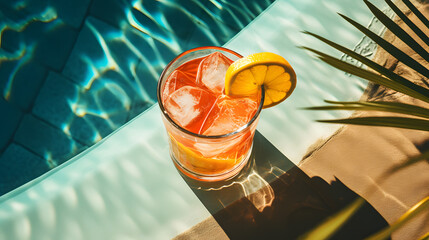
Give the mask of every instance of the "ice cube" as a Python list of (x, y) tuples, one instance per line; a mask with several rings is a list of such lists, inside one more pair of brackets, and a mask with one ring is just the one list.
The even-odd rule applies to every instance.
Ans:
[(257, 111), (258, 103), (248, 98), (231, 98), (227, 96), (222, 96), (215, 103), (216, 107), (212, 110), (205, 120), (202, 133), (205, 135), (221, 135), (236, 131), (241, 127), (248, 123)]
[(165, 83), (165, 85), (163, 91), (162, 99), (167, 99), (167, 97), (175, 91), (184, 86), (190, 86), (195, 85), (195, 78), (194, 78), (185, 72), (178, 70), (174, 70), (170, 75)]
[(225, 75), (228, 68), (231, 65), (232, 61), (225, 56), (219, 52), (215, 52), (206, 57), (204, 60), (202, 60), (199, 66), (197, 76), (197, 82), (203, 85), (215, 93), (222, 93), (224, 89)]
[(173, 92), (165, 101), (164, 105), (170, 117), (177, 123), (181, 126), (188, 130), (192, 132), (198, 133), (205, 118), (207, 114), (212, 107), (216, 99), (211, 93), (202, 89), (190, 86), (185, 86)]

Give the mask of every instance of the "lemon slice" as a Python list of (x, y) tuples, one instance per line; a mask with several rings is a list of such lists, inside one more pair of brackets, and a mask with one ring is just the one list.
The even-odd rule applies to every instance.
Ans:
[(235, 155), (231, 156), (224, 156), (220, 159), (212, 157), (204, 157), (202, 153), (201, 153), (196, 150), (186, 146), (182, 143), (175, 139), (172, 134), (169, 134), (171, 141), (171, 149), (178, 161), (179, 162), (184, 165), (187, 169), (204, 174), (219, 174), (229, 169), (233, 169), (236, 164), (240, 162), (244, 155), (241, 157), (237, 159)]
[(239, 59), (231, 64), (226, 72), (225, 81), (225, 94), (231, 96), (253, 96), (258, 93), (259, 89), (264, 85), (265, 97), (263, 108), (271, 107), (280, 103), (290, 96), (296, 85), (296, 74), (291, 66), (282, 56), (268, 52), (263, 52), (259, 53), (255, 53)]

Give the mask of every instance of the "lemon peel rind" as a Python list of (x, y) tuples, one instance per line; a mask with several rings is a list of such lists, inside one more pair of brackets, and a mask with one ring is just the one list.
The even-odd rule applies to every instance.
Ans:
[[(285, 70), (283, 71), (290, 75), (289, 78), (290, 86), (287, 90), (283, 91), (274, 88), (274, 89), (271, 88), (269, 84), (263, 83), (262, 84), (255, 81), (259, 92), (259, 90), (263, 84), (266, 97), (271, 100), (271, 103), (264, 104), (263, 107), (265, 109), (276, 105), (282, 102), (290, 96), (294, 90), (296, 86), (296, 74), (289, 62), (281, 56), (273, 53), (267, 52), (262, 52), (260, 53), (255, 53), (239, 59), (232, 63), (228, 69), (225, 78), (226, 83), (225, 86), (225, 95), (239, 96), (236, 94), (232, 93), (231, 89), (232, 83), (240, 72), (247, 71), (251, 71), (252, 68), (259, 65), (274, 66), (280, 66)], [(270, 89), (286, 93), (284, 97), (277, 101), (272, 101), (270, 96), (267, 92), (267, 90), (272, 90)], [(280, 76), (281, 75), (277, 75), (274, 79)]]

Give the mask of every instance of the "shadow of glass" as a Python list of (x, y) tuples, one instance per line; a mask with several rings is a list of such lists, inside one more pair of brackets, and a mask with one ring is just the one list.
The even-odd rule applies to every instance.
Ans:
[[(359, 196), (338, 180), (328, 183), (318, 177), (310, 178), (276, 148), (260, 133), (256, 131), (255, 135), (253, 151), (248, 164), (237, 176), (230, 180), (212, 183), (208, 182), (200, 182), (183, 175), (182, 176), (189, 186), (222, 228), (230, 239), (294, 239), (315, 227), (325, 219), (339, 211), (345, 207)], [(367, 201), (364, 205), (331, 239), (361, 239), (387, 226), (387, 222), (383, 218)]]

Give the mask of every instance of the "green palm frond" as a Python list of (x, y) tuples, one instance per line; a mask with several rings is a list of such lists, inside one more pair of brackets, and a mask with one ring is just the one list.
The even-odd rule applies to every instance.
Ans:
[(300, 240), (325, 239), (329, 239), (335, 232), (339, 230), (352, 215), (358, 211), (361, 206), (365, 203), (365, 200), (359, 197), (353, 202), (348, 206), (342, 210), (326, 220), (321, 224), (311, 231), (298, 238)]
[[(306, 110), (342, 110), (365, 111), (376, 111), (399, 114), (405, 116), (367, 117), (361, 117), (357, 116), (345, 119), (319, 120), (319, 122), (375, 126), (393, 127), (425, 131), (429, 131), (429, 109), (411, 104), (382, 101), (354, 101), (350, 102), (340, 101), (324, 101), (331, 105), (310, 107)], [(300, 47), (315, 54), (322, 61), (338, 69), (374, 83), (423, 101), (429, 104), (429, 89), (421, 86), (407, 79), (363, 56), (347, 48), (314, 33), (304, 31), (304, 33), (312, 36), (332, 47), (364, 64), (368, 69), (361, 68), (309, 47)], [(339, 14), (344, 19), (372, 40), (392, 56), (424, 77), (429, 78), (429, 69), (392, 44), (357, 22), (346, 16)], [(363, 0), (369, 9), (379, 21), (398, 38), (406, 44), (424, 60), (429, 62), (429, 52), (422, 46), (400, 26), (388, 17), (368, 0)], [(301, 239), (309, 239), (313, 236), (317, 239), (327, 239), (334, 234), (349, 217), (361, 206), (355, 202), (344, 210), (323, 222), (310, 232), (304, 235)], [(372, 240), (386, 239), (397, 229), (406, 223), (416, 215), (429, 209), (429, 195), (409, 210), (395, 222), (388, 227), (368, 238)], [(406, 25), (425, 43), (429, 46), (429, 37), (390, 0), (384, 0), (387, 4)], [(387, 178), (397, 171), (422, 161), (429, 159), (429, 150), (419, 155), (412, 157), (400, 164), (393, 166), (384, 173), (383, 178)], [(429, 27), (429, 20), (408, 0), (401, 0), (428, 29)], [(429, 233), (424, 235), (419, 239), (429, 239)]]
[[(371, 69), (364, 69), (351, 64), (309, 47), (301, 47), (316, 54), (317, 57), (324, 62), (338, 69), (393, 90), (423, 101), (429, 103), (429, 89), (416, 84), (392, 71), (357, 53), (336, 43), (314, 33), (305, 31), (304, 33), (312, 36), (347, 55), (359, 61)], [(427, 119), (429, 115), (429, 109), (408, 104), (384, 102), (338, 102), (326, 101), (333, 105), (307, 108), (313, 110), (348, 110), (371, 111), (380, 111), (405, 114), (411, 117), (398, 117), (394, 116), (384, 117), (357, 117), (345, 119), (323, 120), (319, 122), (377, 126), (382, 126), (404, 128), (427, 131), (429, 130), (429, 123)], [(340, 15), (346, 20), (359, 30), (369, 37), (393, 56), (419, 73), (427, 77), (429, 76), (429, 70), (424, 66), (390, 43), (357, 22), (341, 14)], [(400, 39), (411, 47), (416, 52), (424, 58), (429, 59), (429, 53), (411, 37), (397, 24), (389, 18), (381, 11), (367, 0), (363, 0), (368, 7), (380, 21)], [(425, 19), (429, 23), (425, 17), (409, 2), (403, 2), (420, 18)], [(412, 29), (423, 39), (428, 37), (416, 25), (411, 22)], [(395, 4), (388, 0), (385, 1), (391, 6), (395, 12), (399, 11)], [(410, 22), (410, 20), (403, 13), (400, 17), (406, 20), (403, 22)]]
[(427, 151), (423, 153), (416, 156), (412, 157), (408, 159), (404, 162), (393, 166), (385, 172), (384, 176), (387, 177), (397, 171), (412, 165), (418, 162), (423, 161), (427, 159), (429, 159), (429, 151)]
[(421, 64), (411, 57), (395, 46), (376, 34), (360, 24), (344, 15), (340, 14), (342, 17), (371, 39), (375, 42), (381, 47), (394, 57), (403, 63), (416, 71), (420, 73), (427, 78), (429, 78), (429, 70)]
[(417, 53), (424, 59), (429, 62), (429, 53), (420, 45), (404, 30), (397, 24), (367, 0), (363, 0), (373, 14), (385, 25), (387, 29), (388, 29)]
[[(301, 47), (317, 54), (319, 59), (328, 64), (338, 69), (362, 78), (372, 82), (386, 87), (424, 101), (429, 103), (429, 94), (425, 92), (428, 90), (407, 80), (409, 82), (399, 80), (395, 81), (384, 76), (380, 75), (368, 70), (364, 69), (343, 61), (314, 49), (306, 47)], [(395, 74), (400, 79), (401, 77)]]
[(428, 29), (429, 27), (429, 22), (427, 18), (408, 0), (402, 0), (407, 7), (419, 18), (419, 20), (423, 22)]
[(365, 239), (366, 240), (380, 240), (387, 239), (392, 233), (393, 232), (405, 224), (414, 217), (419, 214), (426, 210), (429, 206), (429, 196), (428, 196), (416, 204), (411, 208), (396, 221), (388, 227), (373, 235)]
[(429, 232), (425, 234), (418, 239), (419, 240), (429, 240)]
[[(412, 89), (422, 95), (422, 98), (417, 98), (423, 101), (427, 101), (429, 98), (429, 89), (420, 86), (413, 83), (401, 76), (396, 74), (392, 71), (386, 68), (385, 68), (371, 60), (351, 50), (333, 42), (316, 34), (309, 32), (305, 31), (303, 32), (314, 37), (318, 39), (332, 47), (357, 60), (393, 81)], [(315, 50), (310, 48), (302, 47), (319, 55), (320, 56), (327, 56), (327, 55)], [(372, 79), (366, 79), (370, 81)], [(377, 84), (384, 85), (379, 83)], [(389, 86), (384, 86), (387, 87)], [(409, 93), (404, 93), (407, 94)]]
[(389, 6), (402, 21), (404, 21), (404, 22), (415, 34), (429, 46), (429, 37), (408, 18), (391, 0), (385, 0), (385, 1)]
[(374, 101), (369, 102), (361, 101), (349, 102), (335, 101), (331, 101), (325, 100), (326, 103), (333, 104), (326, 106), (319, 106), (304, 108), (310, 110), (347, 110), (370, 111), (378, 111), (396, 113), (404, 114), (414, 116), (416, 117), (429, 118), (429, 113), (428, 109), (410, 104), (396, 102)]
[(317, 120), (318, 122), (331, 123), (341, 124), (364, 125), (371, 126), (392, 127), (410, 129), (418, 130), (429, 131), (429, 121), (427, 120), (411, 118), (399, 117), (356, 117), (354, 118), (341, 119), (329, 120)]

